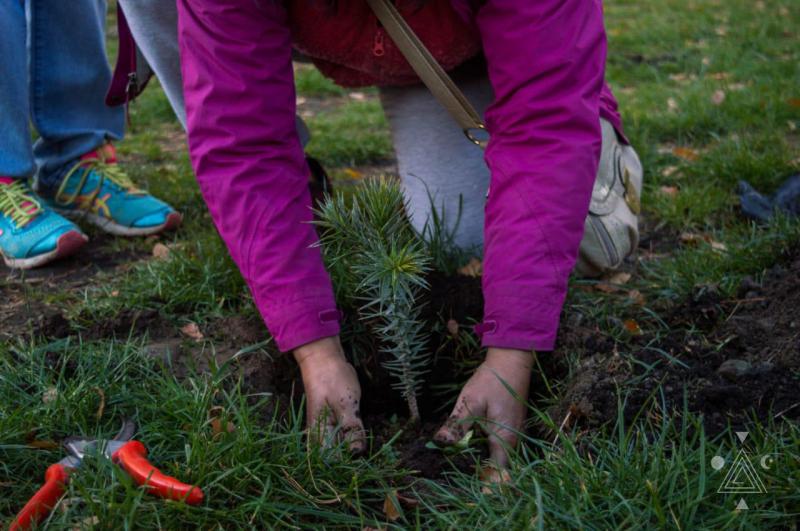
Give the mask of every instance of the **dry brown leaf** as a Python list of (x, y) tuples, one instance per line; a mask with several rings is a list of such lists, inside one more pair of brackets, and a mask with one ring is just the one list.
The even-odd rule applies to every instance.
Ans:
[(607, 278), (607, 282), (613, 285), (623, 285), (627, 283), (631, 278), (632, 274), (622, 271), (617, 273)]
[(203, 334), (196, 323), (188, 323), (179, 330), (188, 337), (197, 341), (204, 339), (204, 335)]
[(729, 72), (714, 72), (716, 73), (712, 73), (708, 74), (709, 77), (716, 80), (725, 80), (731, 77)]
[(298, 96), (296, 98), (296, 105), (299, 106), (304, 105), (307, 101), (306, 97)]
[(223, 433), (233, 433), (236, 429), (234, 424), (231, 422), (226, 420), (222, 420), (218, 418), (213, 418), (210, 423), (212, 429), (212, 433), (215, 437)]
[(670, 198), (674, 198), (677, 197), (679, 191), (677, 187), (673, 186), (661, 186), (659, 190), (661, 194)]
[(646, 304), (646, 300), (642, 293), (638, 290), (634, 289), (628, 292), (628, 298), (634, 303), (638, 305), (643, 306)]
[(800, 108), (800, 98), (788, 98), (787, 103), (791, 106), (796, 108)]
[(456, 320), (452, 319), (451, 319), (447, 321), (447, 329), (450, 335), (453, 336), (457, 336), (459, 332), (459, 328), (460, 328), (459, 324)]
[(392, 491), (386, 495), (383, 505), (383, 510), (388, 520), (393, 522), (399, 519), (401, 516), (400, 508), (399, 508), (392, 497), (397, 495), (396, 491)]
[(119, 290), (114, 290), (109, 294), (113, 297), (118, 297), (120, 293)]
[(95, 516), (91, 516), (83, 519), (77, 525), (72, 527), (70, 531), (81, 531), (94, 528), (95, 526), (99, 525), (100, 521), (99, 517)]
[(621, 289), (617, 286), (611, 284), (606, 281), (596, 283), (594, 286), (594, 290), (606, 293), (614, 293), (619, 291)]
[(350, 98), (356, 101), (362, 101), (366, 100), (367, 97), (365, 93), (361, 92), (352, 92), (348, 94)]
[(709, 66), (711, 63), (711, 61), (709, 57), (703, 57), (701, 63), (705, 66)]
[(702, 234), (686, 232), (680, 235), (679, 238), (681, 242), (694, 245), (704, 242), (710, 245), (712, 249), (718, 252), (727, 252), (727, 246), (723, 243), (717, 241), (707, 234)]
[(51, 440), (34, 440), (27, 443), (28, 447), (37, 449), (48, 450), (56, 449), (60, 447), (59, 443)]
[(677, 166), (668, 166), (664, 168), (663, 168), (661, 172), (661, 175), (665, 177), (669, 177), (675, 174), (679, 171), (679, 167)]
[(152, 250), (152, 254), (154, 258), (161, 259), (167, 259), (169, 256), (171, 251), (167, 246), (162, 243), (156, 243)]
[(477, 257), (473, 257), (466, 265), (458, 269), (458, 273), (464, 276), (474, 277), (478, 277), (482, 275), (482, 263)]
[(698, 160), (700, 156), (698, 152), (694, 149), (689, 147), (675, 147), (672, 151), (673, 155), (682, 159), (689, 161), (694, 161)]
[(627, 332), (633, 335), (641, 335), (642, 331), (637, 322), (633, 319), (629, 319), (624, 321), (624, 326)]
[(726, 97), (726, 95), (724, 91), (720, 89), (717, 89), (713, 94), (711, 98), (711, 102), (715, 105), (719, 106), (723, 103)]
[(403, 495), (402, 493), (396, 492), (396, 496), (401, 505), (407, 507), (416, 507), (420, 503), (418, 499)]
[(365, 176), (362, 172), (352, 168), (346, 168), (342, 171), (349, 177), (352, 179), (361, 179)]
[(726, 36), (728, 32), (728, 28), (725, 26), (720, 26), (715, 29), (715, 33), (719, 36)]

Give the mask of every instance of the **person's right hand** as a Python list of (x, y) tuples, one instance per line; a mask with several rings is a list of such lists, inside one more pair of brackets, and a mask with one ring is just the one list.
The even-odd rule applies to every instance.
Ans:
[(324, 444), (330, 441), (333, 434), (338, 433), (347, 444), (352, 453), (362, 453), (365, 449), (365, 433), (360, 414), (360, 405), (361, 391), (355, 370), (346, 360), (339, 338), (336, 336), (315, 341), (294, 350), (294, 356), (300, 367), (306, 396), (306, 414), (308, 434), (312, 442)]

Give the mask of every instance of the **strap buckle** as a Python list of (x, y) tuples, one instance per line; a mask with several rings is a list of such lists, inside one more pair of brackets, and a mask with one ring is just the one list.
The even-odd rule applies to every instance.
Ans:
[(469, 141), (485, 150), (489, 140), (488, 133), (484, 125), (480, 124), (473, 127), (463, 129), (463, 132)]

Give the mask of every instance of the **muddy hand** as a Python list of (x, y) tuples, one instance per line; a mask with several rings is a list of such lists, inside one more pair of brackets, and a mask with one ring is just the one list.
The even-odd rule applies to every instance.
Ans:
[(347, 362), (338, 336), (316, 341), (298, 348), (293, 353), (300, 367), (306, 396), (306, 415), (308, 432), (312, 442), (326, 444), (330, 442), (332, 434), (337, 433), (346, 441), (351, 452), (359, 453), (365, 450), (365, 434), (360, 414), (361, 389), (354, 368)]
[[(507, 349), (490, 348), (484, 361), (465, 385), (449, 418), (436, 434), (435, 439), (439, 444), (452, 445), (460, 441), (471, 428), (474, 422), (480, 422), (489, 439), (490, 458), (494, 467), (501, 469), (506, 467), (508, 463), (507, 449), (515, 448), (517, 441), (517, 434), (522, 428), (526, 415), (526, 404), (533, 358), (530, 352)], [(515, 393), (509, 392), (509, 386)]]

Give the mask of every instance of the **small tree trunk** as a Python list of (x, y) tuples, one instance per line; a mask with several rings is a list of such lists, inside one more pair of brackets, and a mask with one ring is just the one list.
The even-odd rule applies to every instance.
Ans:
[(407, 394), (406, 398), (409, 409), (410, 417), (409, 422), (415, 424), (420, 423), (420, 415), (416, 395), (412, 392)]

